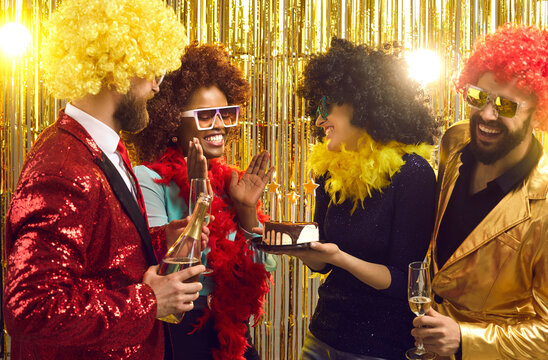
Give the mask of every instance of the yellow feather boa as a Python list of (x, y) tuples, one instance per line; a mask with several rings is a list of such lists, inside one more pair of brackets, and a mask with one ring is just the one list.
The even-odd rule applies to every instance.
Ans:
[(415, 153), (429, 161), (434, 146), (423, 143), (416, 145), (405, 144), (394, 141), (384, 144), (374, 141), (367, 133), (358, 140), (358, 151), (347, 150), (342, 145), (340, 151), (328, 151), (326, 142), (319, 143), (313, 146), (309, 160), (309, 165), (315, 176), (320, 176), (329, 172), (329, 177), (325, 183), (325, 190), (330, 196), (332, 202), (339, 205), (348, 199), (354, 201), (353, 213), (360, 201), (363, 209), (363, 199), (372, 196), (372, 192), (376, 190), (381, 191), (389, 185), (393, 176), (398, 172), (405, 162), (401, 157), (405, 154)]

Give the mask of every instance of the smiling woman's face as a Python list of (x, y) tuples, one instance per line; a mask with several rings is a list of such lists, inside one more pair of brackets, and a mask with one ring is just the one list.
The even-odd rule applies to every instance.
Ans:
[(335, 104), (330, 104), (328, 107), (328, 114), (326, 120), (319, 115), (316, 121), (316, 126), (321, 127), (324, 129), (326, 135), (327, 147), (329, 151), (339, 151), (343, 143), (347, 150), (356, 150), (357, 148), (358, 139), (364, 135), (366, 131), (351, 124), (351, 122), (353, 115), (353, 107), (348, 104), (339, 105)]
[[(213, 129), (207, 130), (198, 130), (194, 118), (183, 118), (182, 125), (179, 129), (178, 137), (184, 154), (187, 155), (189, 143), (195, 136), (198, 139), (203, 149), (204, 156), (208, 159), (218, 158), (223, 156), (227, 132), (221, 121), (217, 115)], [(224, 93), (215, 85), (210, 87), (202, 87), (198, 89), (192, 94), (188, 103), (182, 111), (186, 111), (203, 108), (214, 108), (228, 105), (227, 99)]]

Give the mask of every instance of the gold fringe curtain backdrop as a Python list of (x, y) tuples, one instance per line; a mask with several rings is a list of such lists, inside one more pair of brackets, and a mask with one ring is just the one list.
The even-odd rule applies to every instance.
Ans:
[[(447, 126), (466, 117), (466, 109), (460, 97), (453, 91), (451, 80), (458, 69), (461, 59), (466, 56), (477, 36), (492, 31), (498, 26), (509, 21), (545, 27), (548, 21), (548, 0), (319, 0), (315, 1), (291, 0), (166, 0), (186, 27), (188, 38), (202, 42), (222, 42), (227, 46), (233, 59), (245, 72), (252, 88), (252, 98), (247, 108), (239, 142), (231, 144), (228, 161), (245, 167), (253, 155), (266, 148), (270, 153), (272, 165), (276, 167), (275, 181), (281, 185), (276, 192), (265, 192), (264, 201), (265, 210), (275, 219), (309, 220), (312, 215), (313, 197), (306, 195), (302, 185), (311, 178), (306, 164), (309, 148), (313, 141), (309, 135), (310, 120), (303, 115), (304, 103), (295, 93), (303, 66), (311, 54), (327, 50), (332, 35), (372, 45), (398, 41), (404, 52), (421, 48), (434, 50), (442, 61), (442, 72), (438, 80), (426, 86), (435, 114), (442, 117)], [(0, 51), (0, 73), (2, 105), (0, 109), (1, 182), (2, 250), (3, 254), (5, 214), (26, 153), (39, 133), (54, 120), (63, 102), (49, 97), (42, 85), (39, 52), (43, 30), (42, 25), (60, 1), (50, 0), (0, 0), (0, 26), (15, 21), (24, 24), (32, 34), (31, 47), (21, 57), (9, 57)], [(266, 360), (297, 359), (315, 306), (320, 279), (311, 277), (310, 271), (294, 258), (280, 257), (272, 288), (266, 299), (266, 313), (252, 332), (262, 358)], [(286, 195), (294, 190), (300, 197), (295, 206)], [(548, 147), (548, 135), (539, 133), (545, 152)], [(3, 341), (2, 354), (7, 359), (9, 349)], [(6, 263), (2, 257), (2, 272)]]
[[(0, 27), (11, 22), (17, 22), (23, 24), (31, 33), (31, 44), (25, 53), (18, 57), (11, 57), (7, 55), (0, 49), (0, 80), (1, 84), (0, 95), (2, 102), (0, 109), (0, 140), (1, 144), (0, 155), (0, 208), (1, 224), (0, 239), (2, 255), (2, 284), (4, 283), (5, 265), (5, 218), (8, 205), (16, 184), (26, 154), (30, 149), (35, 139), (45, 127), (54, 122), (58, 112), (64, 103), (48, 95), (42, 83), (40, 67), (40, 43), (44, 30), (42, 25), (54, 9), (57, 2), (49, 0), (45, 1), (35, 0), (0, 0)], [(0, 357), (9, 359), (9, 337), (2, 325), (2, 338), (0, 342)]]

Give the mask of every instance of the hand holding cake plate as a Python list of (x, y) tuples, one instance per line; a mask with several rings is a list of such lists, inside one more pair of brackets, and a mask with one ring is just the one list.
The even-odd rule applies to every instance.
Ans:
[(333, 243), (324, 243), (320, 241), (313, 241), (302, 244), (294, 245), (263, 245), (263, 236), (260, 234), (264, 234), (267, 227), (265, 222), (265, 228), (253, 228), (253, 231), (258, 235), (254, 238), (250, 239), (250, 246), (261, 249), (266, 252), (277, 255), (287, 255), (297, 257), (305, 264), (316, 271), (323, 269), (327, 263), (336, 265), (341, 259), (341, 253), (342, 253), (337, 245)]

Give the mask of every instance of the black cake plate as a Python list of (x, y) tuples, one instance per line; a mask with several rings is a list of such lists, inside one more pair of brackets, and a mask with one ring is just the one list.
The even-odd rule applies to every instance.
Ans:
[(310, 248), (311, 243), (307, 243), (290, 245), (269, 245), (262, 243), (262, 237), (258, 236), (251, 239), (253, 246), (259, 250), (269, 252), (282, 252), (286, 250), (301, 250)]

